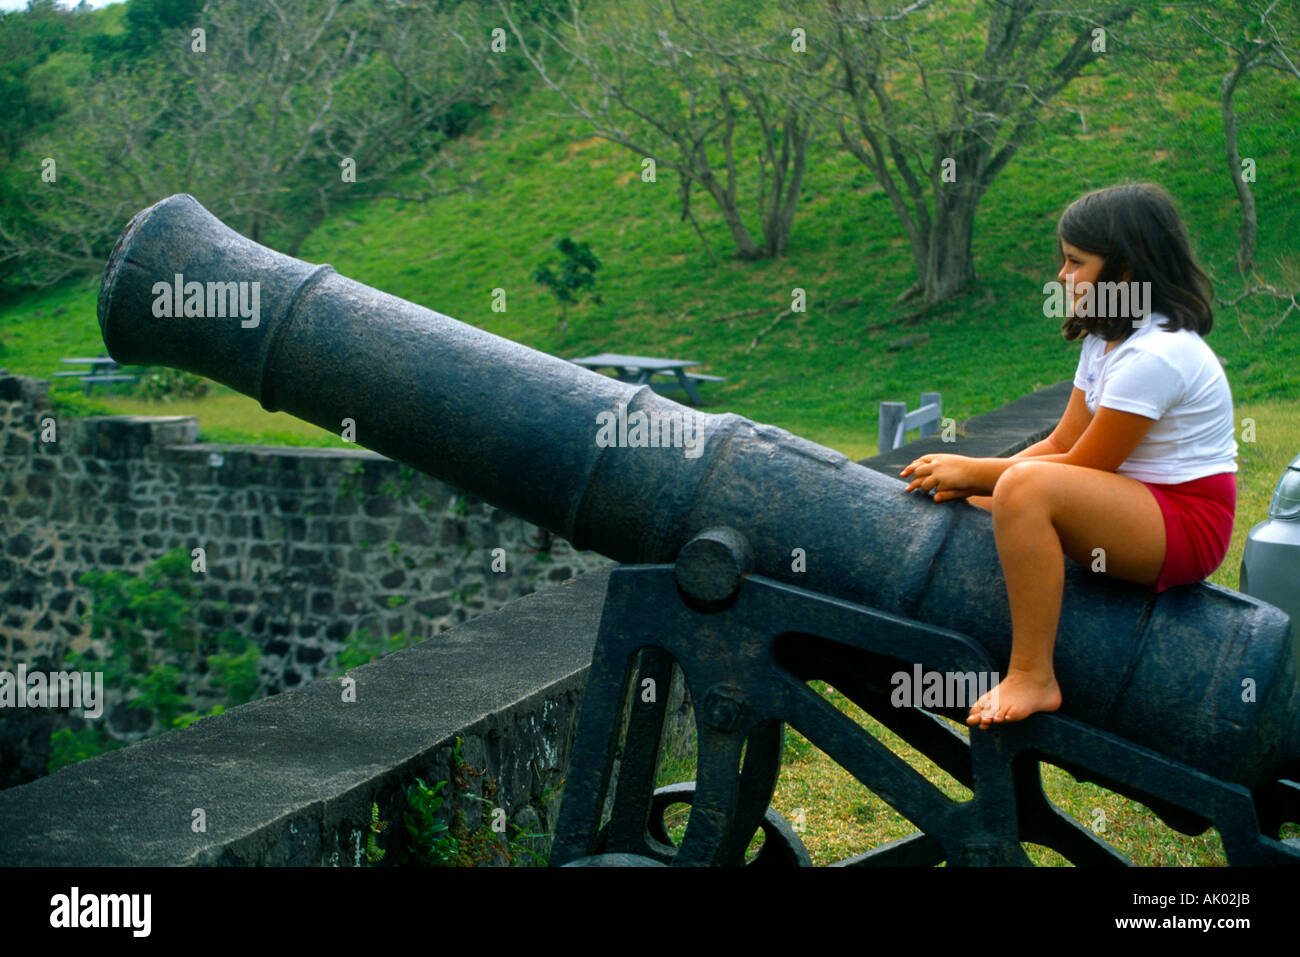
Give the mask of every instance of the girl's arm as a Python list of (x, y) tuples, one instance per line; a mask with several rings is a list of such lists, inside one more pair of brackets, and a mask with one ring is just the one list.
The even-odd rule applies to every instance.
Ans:
[(1050, 435), (1049, 436), (1008, 457), (1011, 458), (1020, 459), (1034, 457), (1050, 454), (1060, 454), (1063, 450), (1054, 444)]
[(1087, 410), (1085, 392), (1074, 386), (1066, 409), (1056, 427), (1049, 436), (1010, 457), (1016, 459), (1066, 453), (1071, 449), (1090, 423), (1092, 416)]
[[(1033, 456), (1035, 461), (1049, 461), (1113, 472), (1129, 457), (1156, 420), (1143, 416), (1099, 406), (1097, 413), (1078, 437), (1065, 452)], [(1005, 470), (1023, 459), (1003, 458), (971, 459), (971, 477), (976, 484), (970, 486), (992, 491), (998, 479)]]
[[(1081, 391), (1076, 388), (1062, 420), (1049, 438), (1025, 450), (1030, 456), (1023, 453), (1009, 458), (970, 458), (959, 455), (935, 454), (923, 456), (906, 467), (900, 475), (911, 480), (905, 491), (940, 489), (934, 494), (935, 501), (991, 494), (999, 478), (1006, 469), (1029, 458), (1035, 461), (1048, 461), (1114, 472), (1131, 454), (1156, 420), (1100, 406), (1095, 416), (1088, 415)], [(1064, 451), (1039, 453), (1038, 448), (1046, 446), (1059, 449), (1068, 441)]]

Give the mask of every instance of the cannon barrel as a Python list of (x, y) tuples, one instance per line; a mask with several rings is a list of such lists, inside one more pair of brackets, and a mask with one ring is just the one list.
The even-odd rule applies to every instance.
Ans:
[[(357, 442), (475, 495), (493, 505), (624, 563), (669, 563), (692, 537), (708, 528), (729, 527), (744, 534), (758, 574), (971, 636), (1003, 664), (1010, 651), (1010, 616), (989, 514), (962, 501), (938, 504), (903, 491), (905, 485), (791, 433), (732, 414), (696, 413), (643, 387), (619, 382), (261, 246), (228, 228), (188, 195), (175, 195), (139, 212), (124, 229), (106, 266), (97, 308), (104, 342), (119, 363), (170, 365), (200, 374), (336, 433), (352, 418)], [(1252, 786), (1300, 771), (1300, 700), (1288, 617), (1271, 605), (1207, 584), (1152, 593), (1069, 563), (1055, 660), (1067, 714), (1223, 779)], [(647, 422), (660, 426), (658, 448), (634, 430)], [(237, 289), (246, 292), (242, 313), (229, 304)]]

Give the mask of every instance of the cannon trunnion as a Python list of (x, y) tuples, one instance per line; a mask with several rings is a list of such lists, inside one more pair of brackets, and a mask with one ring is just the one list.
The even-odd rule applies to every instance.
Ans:
[[(760, 863), (807, 863), (797, 837), (769, 808), (787, 721), (920, 828), (918, 836), (864, 853), (851, 863), (1025, 863), (1022, 841), (1046, 844), (1079, 863), (1120, 862), (1116, 851), (1050, 805), (1037, 780), (1041, 758), (1142, 801), (1182, 831), (1219, 828), (1231, 863), (1300, 860), (1300, 851), (1277, 838), (1281, 823), (1298, 820), (1300, 766), (1300, 696), (1288, 618), (1270, 605), (1206, 584), (1151, 593), (1068, 564), (1055, 667), (1066, 699), (1061, 712), (966, 736), (936, 714), (960, 719), (965, 708), (894, 706), (890, 676), (919, 664), (929, 671), (990, 674), (1007, 662), (1010, 616), (988, 514), (961, 501), (939, 505), (903, 494), (904, 485), (783, 430), (734, 416), (697, 413), (641, 387), (620, 383), (258, 245), (227, 228), (187, 195), (169, 197), (132, 218), (107, 262), (98, 315), (108, 352), (121, 363), (170, 365), (206, 376), (334, 432), (353, 420), (357, 441), (626, 565), (612, 574), (552, 857), (555, 864), (620, 853), (667, 863), (739, 863), (756, 829), (768, 835)], [(667, 694), (646, 703), (630, 692), (648, 677), (666, 691), (672, 668), (680, 668), (696, 710), (699, 776), (693, 788), (652, 789)], [(973, 791), (969, 801), (954, 802), (807, 686), (822, 677)], [(667, 840), (661, 812), (676, 801), (694, 806), (680, 847)], [(247, 289), (239, 310), (213, 310), (215, 299)]]

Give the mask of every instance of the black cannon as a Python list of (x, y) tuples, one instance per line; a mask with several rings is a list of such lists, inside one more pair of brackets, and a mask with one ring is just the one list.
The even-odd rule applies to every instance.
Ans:
[[(1218, 828), (1231, 864), (1300, 862), (1300, 848), (1279, 838), (1281, 824), (1300, 818), (1300, 693), (1289, 619), (1277, 609), (1227, 589), (1201, 584), (1153, 594), (1069, 563), (1055, 662), (1065, 701), (1061, 711), (967, 736), (943, 718), (962, 719), (966, 708), (895, 706), (893, 676), (918, 667), (944, 675), (993, 675), (1009, 656), (1010, 616), (988, 514), (961, 501), (938, 505), (902, 493), (904, 485), (795, 435), (730, 414), (703, 415), (642, 388), (593, 373), (256, 244), (227, 228), (190, 196), (177, 194), (137, 214), (122, 232), (105, 270), (97, 308), (105, 345), (121, 363), (170, 365), (206, 376), (334, 432), (352, 419), (357, 441), (623, 564), (612, 573), (552, 853), (553, 864), (604, 856), (682, 864), (738, 864), (758, 828), (767, 836), (758, 864), (807, 863), (797, 835), (769, 808), (787, 722), (920, 828), (915, 836), (864, 852), (850, 863), (1028, 863), (1021, 841), (1049, 845), (1077, 864), (1127, 863), (1113, 848), (1055, 808), (1040, 789), (1042, 758), (1143, 802), (1186, 834)], [(664, 689), (678, 667), (696, 708), (698, 781), (655, 793), (653, 785), (667, 696), (637, 696), (648, 678)], [(972, 791), (972, 799), (955, 802), (808, 686), (823, 678)], [(693, 804), (685, 835), (675, 847), (663, 826), (664, 809), (676, 802)]]

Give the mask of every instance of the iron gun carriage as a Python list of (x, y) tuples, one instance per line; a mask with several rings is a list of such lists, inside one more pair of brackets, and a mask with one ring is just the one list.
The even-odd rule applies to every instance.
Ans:
[[(1289, 619), (1272, 606), (1206, 583), (1153, 594), (1068, 563), (1055, 666), (1066, 698), (1060, 712), (968, 736), (949, 722), (965, 711), (893, 706), (891, 676), (915, 666), (947, 674), (991, 674), (1009, 658), (1010, 616), (988, 514), (959, 501), (938, 505), (902, 493), (905, 483), (863, 468), (835, 451), (733, 414), (699, 414), (642, 387), (607, 378), (254, 243), (229, 229), (189, 196), (178, 194), (137, 214), (123, 232), (105, 269), (98, 309), (105, 345), (119, 363), (169, 365), (205, 376), (334, 432), (353, 419), (358, 442), (623, 564), (611, 578), (552, 856), (554, 864), (617, 853), (668, 863), (738, 864), (759, 827), (768, 835), (759, 864), (807, 862), (799, 838), (768, 808), (780, 765), (783, 723), (789, 723), (920, 828), (917, 835), (861, 854), (852, 863), (1027, 863), (1020, 841), (1046, 844), (1078, 863), (1123, 863), (1122, 855), (1048, 802), (1039, 782), (1040, 759), (1134, 797), (1189, 834), (1218, 827), (1231, 864), (1300, 861), (1300, 850), (1277, 837), (1300, 805), (1300, 691)], [(629, 694), (649, 678), (665, 685), (679, 667), (696, 708), (699, 769), (696, 784), (657, 792), (652, 788), (665, 706)], [(948, 799), (900, 757), (808, 687), (823, 678), (973, 792), (967, 802)], [(217, 315), (211, 299), (255, 283), (258, 315)], [(663, 830), (663, 810), (675, 801), (693, 804), (685, 837), (674, 847)]]

